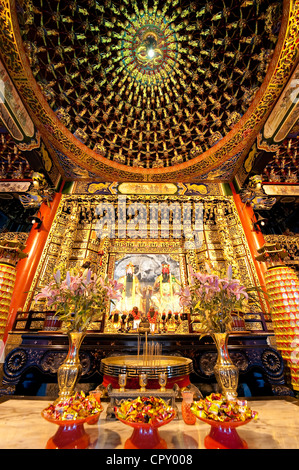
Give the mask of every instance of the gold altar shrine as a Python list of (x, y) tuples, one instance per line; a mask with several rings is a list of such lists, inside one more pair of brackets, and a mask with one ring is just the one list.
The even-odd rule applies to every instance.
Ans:
[[(191, 197), (187, 196), (143, 196), (131, 195), (121, 202), (118, 196), (63, 195), (52, 225), (49, 235), (24, 306), (24, 310), (43, 311), (44, 307), (42, 301), (37, 302), (33, 300), (34, 293), (49, 282), (55, 267), (65, 264), (66, 268), (81, 267), (88, 259), (91, 270), (99, 275), (119, 280), (125, 286), (122, 300), (108, 310), (103, 318), (92, 325), (92, 330), (108, 333), (127, 332), (136, 332), (141, 315), (147, 315), (153, 332), (187, 333), (200, 331), (200, 325), (196, 320), (196, 316), (183, 315), (177, 294), (180, 285), (186, 286), (190, 275), (189, 266), (196, 272), (208, 262), (216, 269), (223, 270), (231, 263), (236, 278), (242, 279), (246, 286), (258, 285), (259, 281), (255, 266), (250, 254), (248, 243), (232, 196)], [(262, 330), (263, 305), (258, 312), (256, 307), (245, 315), (246, 329)], [(135, 210), (135, 204), (141, 204), (145, 211), (143, 225), (133, 220), (131, 216), (124, 220), (120, 220), (120, 211)], [(196, 238), (192, 232), (183, 229), (193, 224), (199, 209), (202, 213)], [(101, 210), (109, 210), (109, 221), (100, 216)], [(157, 218), (153, 217), (153, 210), (157, 211), (161, 209)], [(128, 234), (132, 237), (124, 238), (124, 234)], [(182, 219), (185, 215), (191, 219)]]

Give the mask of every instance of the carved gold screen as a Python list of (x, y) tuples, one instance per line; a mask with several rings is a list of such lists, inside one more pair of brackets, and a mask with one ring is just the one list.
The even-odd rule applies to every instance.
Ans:
[[(232, 196), (141, 196), (131, 195), (126, 198), (126, 220), (119, 220), (119, 197), (107, 195), (63, 195), (53, 223), (36, 273), (24, 309), (36, 309), (32, 294), (48, 283), (54, 270), (60, 262), (69, 267), (80, 265), (88, 258), (91, 262), (91, 268), (99, 275), (108, 275), (113, 277), (116, 261), (121, 257), (138, 254), (149, 255), (168, 255), (176, 259), (180, 267), (180, 279), (183, 284), (187, 282), (188, 266), (192, 266), (194, 270), (200, 269), (207, 260), (217, 269), (226, 268), (230, 263), (233, 267), (234, 276), (239, 278), (247, 286), (258, 285), (258, 279), (244, 232)], [(155, 238), (151, 237), (150, 224), (150, 204), (161, 204), (171, 204), (175, 203), (182, 208), (187, 203), (193, 210), (196, 205), (202, 205), (202, 241), (200, 245), (188, 244), (188, 234), (183, 233), (178, 237), (176, 222), (170, 210), (169, 232), (165, 238), (164, 221), (159, 211), (157, 220)], [(146, 221), (142, 237), (129, 237), (126, 229), (132, 221), (127, 215), (129, 207), (137, 202), (143, 203), (146, 211)], [(114, 236), (105, 236), (99, 239), (98, 225), (101, 218), (98, 208), (103, 202), (115, 211), (114, 221), (115, 225)], [(253, 330), (263, 329), (259, 311), (254, 311), (245, 319), (249, 320), (248, 327)], [(96, 328), (105, 331), (105, 318)], [(195, 222), (194, 211), (190, 213), (192, 228)], [(110, 314), (107, 310), (106, 321)], [(196, 330), (196, 322), (192, 327)]]

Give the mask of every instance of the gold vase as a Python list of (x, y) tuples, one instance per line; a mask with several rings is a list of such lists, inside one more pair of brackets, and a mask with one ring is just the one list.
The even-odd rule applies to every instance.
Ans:
[(76, 384), (82, 372), (82, 366), (80, 362), (79, 355), (79, 351), (83, 340), (87, 332), (68, 332), (69, 348), (67, 356), (65, 360), (59, 368), (58, 367), (57, 375), (59, 390), (59, 396), (58, 401), (66, 399), (73, 395)]
[(223, 333), (213, 333), (212, 336), (216, 346), (218, 355), (216, 364), (214, 368), (214, 371), (217, 382), (221, 389), (221, 393), (225, 396), (226, 400), (233, 401), (237, 398), (237, 391), (239, 375), (239, 369), (233, 363), (229, 355), (228, 350), (228, 344), (229, 332)]

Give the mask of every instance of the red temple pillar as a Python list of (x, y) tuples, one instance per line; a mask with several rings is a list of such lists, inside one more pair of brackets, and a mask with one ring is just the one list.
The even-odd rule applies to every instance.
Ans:
[(260, 231), (256, 231), (253, 227), (253, 221), (255, 221), (255, 215), (252, 207), (242, 202), (240, 197), (237, 193), (232, 183), (230, 185), (237, 210), (239, 216), (244, 230), (250, 251), (256, 270), (261, 286), (265, 286), (265, 279), (264, 275), (267, 270), (267, 267), (265, 263), (258, 263), (255, 258), (258, 254), (258, 250), (264, 245), (265, 241), (263, 235)]
[(29, 291), (48, 236), (54, 218), (61, 199), (61, 191), (60, 193), (56, 193), (50, 205), (43, 203), (40, 208), (40, 216), (42, 223), (41, 227), (38, 230), (36, 224), (34, 224), (29, 234), (24, 252), (29, 255), (25, 258), (20, 260), (17, 266), (15, 285), (11, 301), (9, 314), (3, 340), (6, 341), (9, 331), (11, 330), (18, 310), (22, 310), (24, 306)]

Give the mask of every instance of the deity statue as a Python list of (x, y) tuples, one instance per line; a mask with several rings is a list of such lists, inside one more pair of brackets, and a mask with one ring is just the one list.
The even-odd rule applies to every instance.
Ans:
[(141, 290), (141, 310), (143, 313), (147, 313), (152, 306), (153, 304), (153, 300), (155, 299), (152, 299), (153, 295), (153, 287), (151, 286), (143, 286)]
[(178, 282), (174, 275), (170, 273), (170, 268), (169, 264), (163, 263), (161, 275), (159, 275), (154, 284), (154, 295), (152, 299), (153, 303), (159, 305), (159, 312), (167, 311), (171, 310), (172, 312), (180, 310), (179, 296), (175, 294), (179, 291), (180, 287)]
[(175, 331), (177, 326), (175, 320), (175, 316), (173, 315), (171, 311), (169, 311), (167, 315), (167, 331), (169, 332), (173, 332)]
[(141, 319), (141, 315), (140, 311), (139, 311), (137, 306), (134, 306), (131, 312), (131, 315), (133, 319), (132, 324), (132, 328), (135, 329), (133, 330), (138, 329)]
[(150, 332), (153, 333), (155, 332), (157, 325), (157, 321), (158, 311), (155, 311), (154, 307), (151, 307), (148, 312), (147, 314), (147, 318), (149, 322), (150, 328)]
[(124, 288), (122, 292), (122, 296), (121, 300), (117, 303), (116, 308), (122, 312), (124, 311), (129, 312), (136, 306), (140, 310), (140, 299), (141, 295), (139, 282), (137, 277), (134, 273), (134, 266), (131, 261), (126, 267), (126, 275), (119, 278), (118, 281), (124, 285)]
[(111, 312), (111, 313), (108, 319), (108, 327), (109, 331), (113, 332), (117, 332), (120, 331), (121, 327), (121, 315), (119, 311), (115, 309)]

